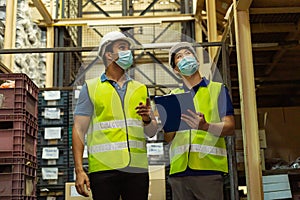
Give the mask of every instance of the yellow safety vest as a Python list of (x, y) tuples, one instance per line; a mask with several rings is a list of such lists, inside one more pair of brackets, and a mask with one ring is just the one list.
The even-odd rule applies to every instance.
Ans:
[[(211, 170), (224, 172), (228, 172), (227, 157), (226, 146), (225, 142), (224, 137), (217, 137), (213, 135), (208, 132), (200, 130), (189, 130), (185, 131), (178, 131), (175, 136), (172, 142), (170, 149), (170, 157), (171, 163), (170, 170), (170, 174), (173, 174), (185, 171), (187, 166), (194, 170)], [(212, 123), (220, 122), (218, 107), (218, 99), (221, 89), (222, 84), (220, 83), (210, 81), (207, 87), (199, 87), (199, 88), (193, 99), (195, 106), (196, 112), (200, 112), (203, 113), (207, 122)], [(174, 93), (180, 93), (185, 92), (181, 89), (176, 89), (171, 92)]]
[(133, 80), (128, 82), (123, 105), (120, 97), (114, 87), (107, 81), (103, 82), (98, 78), (86, 81), (90, 99), (94, 105), (94, 112), (89, 129), (87, 137), (88, 156), (89, 164), (89, 172), (106, 171), (104, 170), (120, 169), (128, 166), (132, 167), (147, 168), (148, 164), (146, 149), (146, 144), (142, 119), (136, 112), (135, 108), (141, 102), (145, 103), (148, 95), (146, 86)]

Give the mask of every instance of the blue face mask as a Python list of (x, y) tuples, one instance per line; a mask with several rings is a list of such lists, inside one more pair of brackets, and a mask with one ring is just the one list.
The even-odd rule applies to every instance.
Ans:
[(132, 54), (130, 50), (126, 50), (128, 51), (122, 51), (118, 52), (118, 57), (119, 57), (117, 61), (115, 61), (121, 68), (125, 70), (129, 68), (130, 68), (133, 63), (133, 58)]
[(199, 68), (199, 64), (196, 59), (195, 57), (191, 56), (186, 56), (178, 62), (177, 65), (182, 75), (189, 76), (195, 73)]

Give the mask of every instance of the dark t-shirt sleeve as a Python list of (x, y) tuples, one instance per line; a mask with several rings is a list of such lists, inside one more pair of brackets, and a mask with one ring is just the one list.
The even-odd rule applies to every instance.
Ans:
[(231, 99), (229, 95), (229, 93), (227, 87), (224, 85), (222, 85), (221, 91), (219, 96), (218, 101), (219, 114), (220, 118), (221, 118), (225, 117), (223, 116), (234, 115), (234, 111)]
[(84, 84), (81, 89), (77, 103), (75, 108), (74, 115), (88, 116), (92, 116), (93, 114), (93, 108), (94, 108), (93, 104), (90, 99), (88, 93), (88, 89), (86, 84)]

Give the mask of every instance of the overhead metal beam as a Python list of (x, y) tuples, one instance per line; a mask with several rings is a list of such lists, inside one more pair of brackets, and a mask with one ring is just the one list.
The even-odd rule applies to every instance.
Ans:
[(88, 0), (88, 2), (89, 2), (101, 12), (106, 16), (109, 17), (109, 14), (103, 10), (99, 5), (98, 7), (98, 3), (97, 5), (93, 0)]
[(45, 23), (48, 25), (52, 24), (53, 20), (47, 9), (44, 4), (41, 0), (32, 0), (33, 3), (43, 18)]
[[(30, 53), (49, 53), (70, 52), (80, 52), (95, 51), (96, 53), (98, 46), (93, 46), (95, 47), (65, 47), (45, 48), (27, 48), (13, 49), (15, 48), (7, 49), (0, 49), (0, 54), (9, 54)], [(160, 43), (142, 44), (141, 46), (133, 47), (132, 50), (143, 50), (164, 49), (168, 49), (172, 47), (176, 42), (172, 43)], [(192, 46), (197, 47), (207, 47), (220, 46), (223, 44), (220, 42), (206, 42), (202, 43), (193, 43)]]
[(51, 53), (68, 52), (78, 52), (91, 51), (97, 48), (95, 47), (57, 47), (53, 48), (28, 48), (12, 49), (14, 48), (8, 49), (0, 49), (0, 54), (12, 54), (29, 53)]
[(300, 13), (300, 7), (269, 7), (265, 8), (251, 8), (249, 9), (250, 13), (250, 15), (259, 14), (282, 14), (286, 13), (287, 14), (296, 13)]
[(175, 23), (172, 22), (168, 24), (169, 25), (165, 27), (163, 31), (160, 32), (162, 33), (160, 33), (153, 39), (152, 43), (155, 43), (168, 29)]
[[(53, 26), (103, 26), (108, 25), (106, 26), (111, 26), (112, 24), (118, 26), (130, 25), (139, 24), (148, 24), (146, 23), (158, 24), (168, 22), (178, 22), (191, 21), (195, 20), (194, 15), (188, 14), (177, 14), (179, 15), (167, 16), (131, 16), (109, 17), (87, 18), (74, 18), (56, 19), (52, 25)], [(42, 25), (42, 21), (40, 25)]]
[(141, 16), (145, 15), (158, 1), (159, 0), (155, 0), (151, 2), (146, 9), (141, 12), (140, 15)]
[(167, 67), (159, 60), (151, 53), (150, 52), (146, 52), (154, 62), (161, 66), (164, 71), (165, 71), (175, 80), (179, 83), (180, 81), (180, 79), (169, 70), (168, 71), (168, 67)]

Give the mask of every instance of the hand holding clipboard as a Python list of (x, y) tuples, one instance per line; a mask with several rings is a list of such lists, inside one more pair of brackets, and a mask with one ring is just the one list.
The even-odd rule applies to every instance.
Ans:
[(188, 124), (191, 129), (206, 130), (208, 130), (208, 123), (207, 123), (203, 114), (198, 112), (196, 113), (190, 110), (188, 110), (189, 115), (183, 114), (182, 115), (181, 119)]
[(194, 126), (189, 122), (192, 116), (194, 115), (191, 113), (196, 114), (195, 108), (194, 105), (193, 98), (190, 92), (186, 92), (188, 93), (173, 94), (162, 96), (158, 96), (154, 98), (154, 101), (156, 105), (162, 125), (165, 132), (171, 132), (190, 129)]

